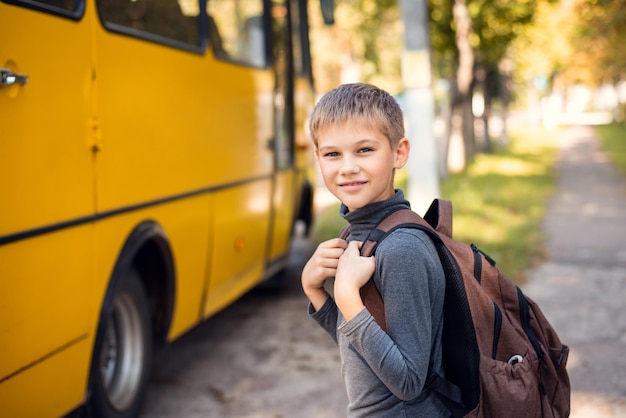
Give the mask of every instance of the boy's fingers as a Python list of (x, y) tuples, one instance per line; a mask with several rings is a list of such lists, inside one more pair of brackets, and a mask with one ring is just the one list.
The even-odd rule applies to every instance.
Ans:
[(338, 242), (338, 246), (343, 249), (346, 249), (348, 246), (348, 242), (340, 238), (337, 238)]
[(358, 241), (351, 241), (348, 245), (347, 251), (353, 251), (359, 254), (360, 254), (360, 249), (362, 245), (362, 242)]
[(356, 245), (357, 249), (361, 249), (363, 243), (360, 241), (351, 241), (350, 245)]
[(347, 248), (348, 244), (346, 241), (340, 238), (334, 238), (332, 239), (327, 241), (321, 244), (321, 246), (328, 248), (339, 248), (343, 249)]

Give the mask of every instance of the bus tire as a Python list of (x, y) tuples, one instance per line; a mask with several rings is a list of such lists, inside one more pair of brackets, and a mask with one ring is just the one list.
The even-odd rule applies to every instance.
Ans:
[(122, 418), (138, 416), (147, 390), (151, 365), (152, 343), (152, 335), (148, 302), (140, 277), (136, 270), (130, 269), (123, 277), (119, 291), (115, 295), (111, 312), (105, 316), (98, 328), (98, 335), (93, 355), (90, 378), (90, 391), (87, 403), (88, 416), (100, 418)]

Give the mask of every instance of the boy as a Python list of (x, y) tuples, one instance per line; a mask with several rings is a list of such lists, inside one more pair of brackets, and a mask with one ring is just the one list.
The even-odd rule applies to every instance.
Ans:
[[(315, 107), (311, 116), (310, 129), (316, 156), (326, 187), (342, 202), (341, 214), (351, 226), (347, 241), (337, 238), (321, 243), (303, 269), (302, 276), (303, 289), (310, 302), (309, 313), (332, 337), (339, 346), (343, 375), (349, 401), (348, 416), (373, 418), (424, 417), (428, 418), (449, 417), (450, 413), (434, 394), (423, 390), (429, 367), (442, 374), (441, 352), (442, 313), (445, 287), (443, 271), (433, 244), (424, 232), (413, 229), (398, 229), (381, 242), (374, 257), (360, 257), (360, 245), (386, 213), (397, 208), (409, 208), (402, 191), (394, 189), (394, 171), (406, 164), (410, 149), (409, 140), (405, 138), (402, 112), (395, 100), (386, 92), (368, 84), (344, 84), (325, 95)], [(359, 290), (372, 276), (384, 300), (387, 332), (382, 329), (363, 305)], [(334, 300), (324, 289), (325, 280), (334, 277)]]

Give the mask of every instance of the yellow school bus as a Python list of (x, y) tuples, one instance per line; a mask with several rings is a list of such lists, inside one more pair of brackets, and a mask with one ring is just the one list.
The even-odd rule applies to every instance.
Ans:
[(154, 344), (171, 341), (229, 304), (257, 284), (285, 268), (295, 221), (311, 222), (310, 151), (303, 126), (314, 101), (305, 0), (0, 0), (0, 269), (0, 417), (57, 417), (79, 411), (81, 416), (137, 417), (148, 380)]

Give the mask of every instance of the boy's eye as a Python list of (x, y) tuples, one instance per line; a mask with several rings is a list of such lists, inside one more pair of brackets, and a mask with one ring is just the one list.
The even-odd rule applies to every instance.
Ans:
[(339, 153), (337, 152), (328, 152), (323, 155), (326, 157), (335, 157), (339, 155)]
[(374, 149), (369, 147), (366, 147), (359, 149), (358, 153), (363, 153), (372, 152), (373, 150)]

